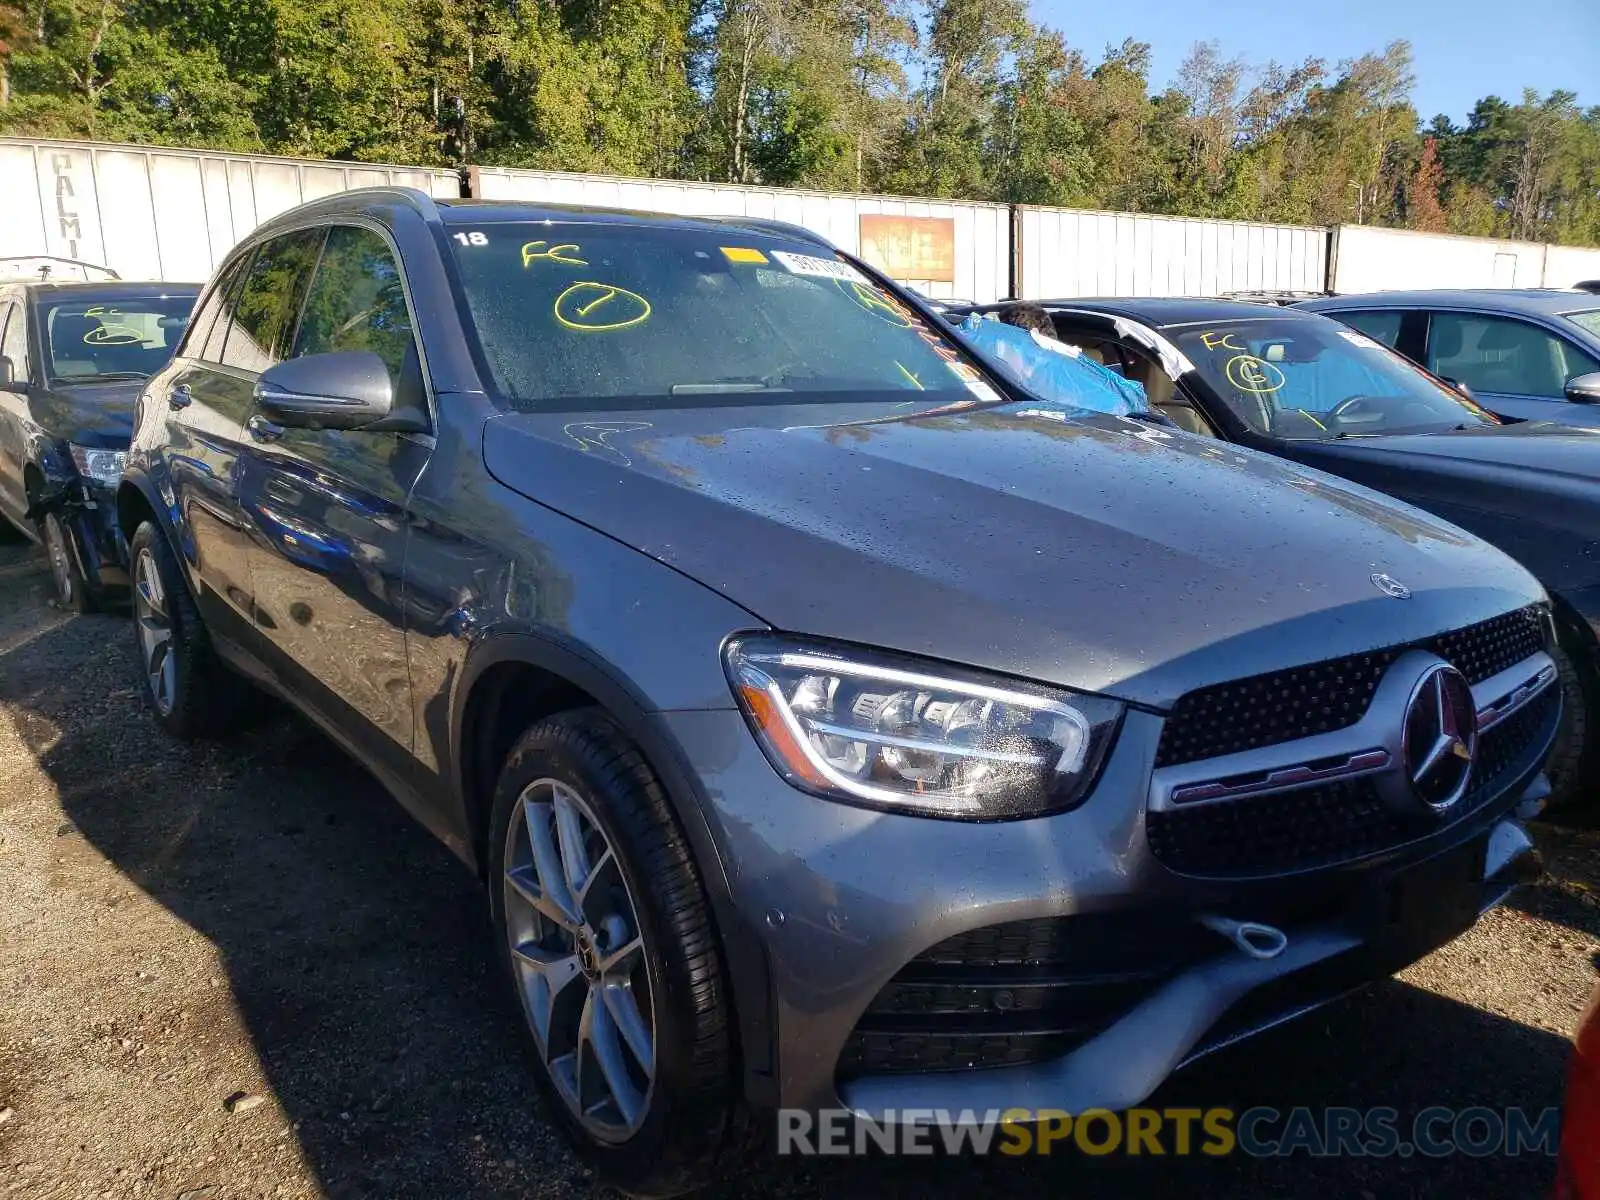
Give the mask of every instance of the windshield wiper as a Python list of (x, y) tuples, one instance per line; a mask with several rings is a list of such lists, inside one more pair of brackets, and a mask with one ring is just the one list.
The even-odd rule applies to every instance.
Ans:
[(129, 370), (101, 372), (91, 375), (52, 378), (52, 385), (92, 384), (98, 382), (114, 382), (150, 379), (150, 373)]
[(756, 379), (744, 379), (675, 384), (670, 387), (669, 392), (672, 396), (689, 395), (713, 395), (780, 391), (787, 392), (793, 389), (776, 387)]

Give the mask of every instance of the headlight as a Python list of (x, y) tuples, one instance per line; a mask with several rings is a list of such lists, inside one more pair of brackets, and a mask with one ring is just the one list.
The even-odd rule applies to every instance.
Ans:
[(728, 642), (725, 664), (738, 701), (770, 762), (795, 787), (845, 802), (924, 815), (977, 820), (1012, 818), (1060, 810), (1080, 801), (1093, 780), (1123, 711), (1119, 702), (1026, 684), (891, 654), (814, 644), (768, 635), (748, 635)]
[(120, 481), (127, 457), (126, 452), (86, 447), (71, 443), (70, 450), (72, 459), (80, 475), (86, 478), (105, 485), (116, 486)]

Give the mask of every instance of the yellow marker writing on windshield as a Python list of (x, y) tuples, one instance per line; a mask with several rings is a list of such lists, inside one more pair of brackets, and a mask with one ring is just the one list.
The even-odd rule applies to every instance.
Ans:
[(1225, 372), (1230, 383), (1239, 391), (1260, 395), (1278, 391), (1286, 381), (1281, 370), (1268, 361), (1246, 353), (1241, 353), (1230, 359), (1226, 365)]
[(652, 313), (651, 305), (643, 296), (623, 288), (592, 281), (582, 281), (573, 284), (557, 296), (553, 308), (555, 318), (564, 328), (587, 332), (615, 331), (644, 323)]
[(1232, 331), (1224, 332), (1213, 331), (1201, 333), (1201, 341), (1207, 350), (1225, 348), (1241, 352), (1245, 351), (1245, 347), (1233, 344), (1232, 339), (1235, 335)]
[(927, 390), (921, 382), (917, 375), (915, 374), (896, 359), (895, 364), (906, 379), (915, 387), (919, 390)]
[(533, 262), (539, 260), (546, 260), (569, 265), (589, 265), (586, 260), (574, 256), (581, 250), (577, 244), (558, 244), (550, 247), (544, 239), (524, 244), (521, 250), (522, 264), (525, 269)]
[(909, 312), (890, 297), (865, 284), (835, 278), (834, 283), (839, 286), (861, 307), (873, 315), (900, 328), (912, 328), (913, 320)]

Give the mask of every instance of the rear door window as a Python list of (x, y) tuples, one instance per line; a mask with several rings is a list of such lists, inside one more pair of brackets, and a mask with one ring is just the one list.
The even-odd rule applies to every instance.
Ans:
[(252, 253), (239, 260), (217, 287), (213, 297), (215, 305), (215, 318), (204, 335), (204, 342), (199, 344), (197, 356), (211, 363), (221, 363), (227, 337), (232, 324), (234, 308), (242, 279), (254, 257)]

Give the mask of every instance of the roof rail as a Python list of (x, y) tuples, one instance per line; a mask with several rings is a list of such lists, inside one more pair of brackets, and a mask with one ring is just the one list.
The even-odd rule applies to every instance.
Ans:
[(120, 280), (120, 275), (114, 270), (103, 265), (65, 257), (49, 255), (14, 255), (0, 257), (0, 278), (21, 278), (37, 275), (39, 282), (47, 282), (60, 265), (79, 270), (83, 281), (91, 281), (89, 272), (98, 272), (111, 280)]

